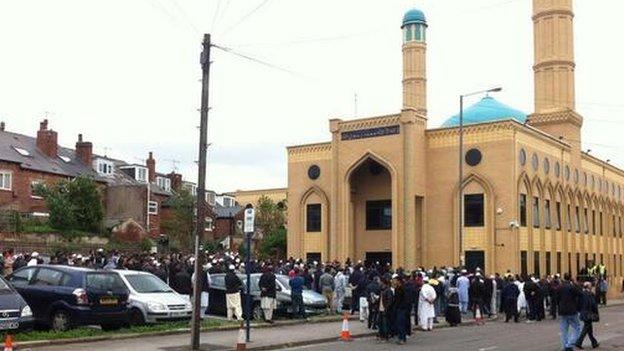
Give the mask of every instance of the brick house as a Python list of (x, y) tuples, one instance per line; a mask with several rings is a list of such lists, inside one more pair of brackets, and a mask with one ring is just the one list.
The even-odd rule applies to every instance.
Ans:
[(99, 184), (102, 191), (105, 213), (104, 225), (109, 229), (131, 218), (152, 236), (160, 235), (161, 210), (162, 204), (174, 193), (172, 188), (182, 186), (182, 176), (173, 172), (167, 175), (156, 172), (156, 162), (151, 151), (145, 165), (128, 163), (93, 153), (93, 143), (84, 141), (80, 133), (74, 149), (58, 146), (58, 132), (48, 128), (48, 121), (44, 120), (40, 124), (36, 138), (6, 131), (4, 122), (0, 123), (0, 210), (11, 210), (43, 217), (48, 216), (44, 199), (35, 195), (32, 190), (39, 183), (52, 184), (61, 180), (69, 180), (81, 175), (91, 177)]

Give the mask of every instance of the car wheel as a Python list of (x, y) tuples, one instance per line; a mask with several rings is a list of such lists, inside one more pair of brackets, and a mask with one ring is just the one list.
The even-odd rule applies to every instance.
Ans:
[(145, 319), (143, 313), (138, 309), (135, 308), (130, 311), (130, 325), (133, 326), (138, 326), (146, 324)]
[(69, 313), (63, 310), (57, 310), (52, 314), (51, 321), (51, 326), (52, 330), (57, 331), (68, 331), (71, 327), (71, 317)]
[(258, 304), (256, 304), (253, 308), (253, 319), (257, 321), (262, 321), (264, 317), (264, 314), (262, 309), (260, 305)]

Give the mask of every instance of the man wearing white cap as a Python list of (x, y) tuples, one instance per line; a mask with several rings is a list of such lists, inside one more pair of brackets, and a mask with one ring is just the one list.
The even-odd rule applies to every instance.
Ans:
[(424, 284), (421, 288), (419, 295), (418, 314), (419, 324), (422, 330), (426, 330), (431, 331), (433, 328), (433, 323), (435, 316), (435, 312), (434, 303), (437, 296), (435, 290), (429, 283), (429, 278), (425, 276), (423, 280)]
[(36, 251), (31, 254), (31, 258), (28, 263), (27, 266), (34, 266), (38, 264), (38, 256), (40, 255)]

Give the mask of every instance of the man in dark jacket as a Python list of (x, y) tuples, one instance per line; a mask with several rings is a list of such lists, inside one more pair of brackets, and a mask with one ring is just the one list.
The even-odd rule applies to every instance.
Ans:
[(276, 278), (272, 266), (266, 266), (263, 268), (263, 272), (259, 280), (259, 287), (261, 291), (260, 295), (261, 297), (261, 307), (263, 311), (265, 321), (271, 324), (273, 323), (272, 319), (273, 313), (276, 307), (276, 289), (277, 291)]
[[(560, 318), (560, 338), (563, 349), (567, 351), (572, 351), (580, 333), (580, 325), (578, 315), (578, 308), (581, 292), (578, 286), (571, 282), (570, 274), (566, 273), (560, 287), (557, 292), (558, 307)], [(572, 333), (570, 333), (570, 328), (572, 329)]]
[(520, 291), (518, 287), (514, 282), (514, 277), (510, 276), (506, 279), (506, 283), (501, 293), (501, 299), (504, 311), (506, 316), (505, 318), (505, 322), (509, 322), (512, 317), (517, 324), (519, 318), (517, 302)]
[(586, 335), (589, 337), (593, 348), (598, 348), (599, 344), (593, 334), (593, 322), (597, 322), (599, 318), (598, 304), (597, 304), (594, 293), (591, 290), (592, 287), (590, 282), (585, 282), (583, 291), (580, 300), (580, 318), (584, 323), (582, 331), (575, 344), (576, 348), (582, 349), (582, 345)]
[(239, 277), (235, 273), (235, 266), (230, 264), (228, 271), (225, 276), (226, 296), (227, 316), (228, 320), (231, 320), (233, 315), (240, 321), (242, 326), (243, 317), (241, 301), (241, 289), (243, 284)]
[(406, 317), (408, 313), (409, 304), (404, 285), (403, 278), (400, 276), (398, 276), (393, 279), (395, 288), (394, 295), (395, 326), (397, 335), (397, 344), (403, 344), (406, 342), (407, 324)]
[(303, 289), (305, 285), (305, 281), (303, 276), (299, 275), (299, 271), (296, 267), (295, 270), (291, 272), (290, 276), (289, 285), (291, 289), (292, 310), (292, 314), (293, 318), (305, 318), (305, 307), (303, 303)]

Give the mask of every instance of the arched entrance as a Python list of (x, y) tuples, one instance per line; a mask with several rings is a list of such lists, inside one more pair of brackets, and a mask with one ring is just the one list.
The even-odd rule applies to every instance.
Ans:
[(392, 176), (390, 170), (375, 159), (368, 157), (353, 169), (348, 179), (349, 191), (348, 195), (349, 213), (349, 234), (354, 260), (365, 260), (392, 263), (392, 233), (396, 222), (393, 216), (393, 206), (396, 206), (392, 194)]

